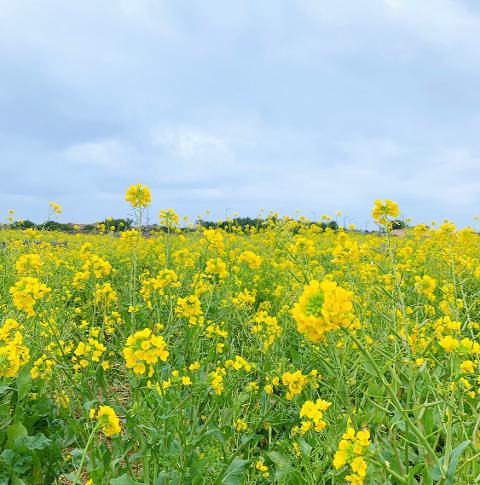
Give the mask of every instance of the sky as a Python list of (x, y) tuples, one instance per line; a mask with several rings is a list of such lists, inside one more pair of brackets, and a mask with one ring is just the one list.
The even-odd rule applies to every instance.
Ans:
[(449, 217), (461, 227), (472, 223), (480, 208), (480, 2), (473, 0), (232, 0), (81, 0), (0, 0), (0, 219), (6, 220), (8, 209), (15, 209), (18, 218), (45, 221), (50, 200), (63, 205), (60, 221), (83, 223), (131, 214), (123, 194), (132, 183), (148, 184), (152, 192), (151, 223), (156, 221), (159, 209), (170, 207), (192, 219), (210, 209), (212, 220), (230, 215), (256, 216), (262, 208), (293, 216), (297, 210), (311, 219), (342, 210), (347, 222), (373, 227), (370, 214), (374, 199), (391, 198), (399, 203), (402, 214), (421, 224)]

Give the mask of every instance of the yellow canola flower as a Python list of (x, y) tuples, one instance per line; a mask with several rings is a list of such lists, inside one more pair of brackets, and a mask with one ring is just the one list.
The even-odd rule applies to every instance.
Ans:
[(16, 308), (20, 310), (25, 311), (28, 316), (34, 316), (35, 314), (34, 306), (38, 300), (42, 299), (47, 294), (51, 292), (51, 288), (48, 288), (45, 284), (40, 282), (37, 278), (27, 276), (18, 280), (13, 287), (11, 287), (9, 291), (13, 298), (13, 302)]
[(113, 436), (121, 432), (121, 426), (120, 421), (114, 410), (109, 406), (103, 405), (99, 407), (98, 413), (93, 407), (90, 411), (90, 418), (98, 421), (101, 429), (104, 434), (109, 437)]
[(60, 214), (62, 213), (62, 209), (60, 205), (57, 203), (52, 201), (48, 203), (50, 207), (56, 214)]
[(204, 322), (204, 318), (202, 310), (200, 301), (198, 297), (194, 295), (190, 295), (182, 299), (181, 297), (177, 299), (177, 305), (175, 309), (175, 312), (178, 317), (183, 317), (187, 319), (190, 325), (202, 325)]
[(439, 340), (439, 344), (445, 351), (446, 352), (453, 352), (460, 344), (458, 340), (449, 335), (443, 337)]
[(464, 360), (460, 365), (460, 371), (464, 373), (469, 373), (473, 374), (475, 371), (475, 366), (473, 361), (469, 360)]
[(151, 202), (151, 194), (149, 188), (145, 185), (140, 184), (136, 184), (129, 187), (126, 193), (125, 200), (131, 204), (135, 208), (146, 208)]
[(388, 218), (395, 218), (399, 216), (400, 212), (399, 207), (397, 203), (389, 199), (384, 200), (376, 199), (374, 207), (372, 210), (372, 218), (380, 224), (384, 225), (388, 223)]
[(6, 319), (4, 324), (0, 328), (0, 377), (14, 377), (18, 372), (28, 361), (30, 357), (29, 349), (23, 344), (22, 327), (19, 323), (12, 319)]
[(247, 424), (243, 419), (239, 418), (236, 421), (235, 419), (234, 426), (235, 430), (240, 432), (248, 429), (248, 425)]
[(424, 277), (415, 276), (415, 284), (414, 286), (417, 293), (421, 295), (425, 295), (430, 301), (434, 301), (435, 299), (434, 291), (437, 285), (435, 279), (434, 279), (427, 275), (422, 276)]
[(347, 481), (355, 485), (362, 485), (366, 476), (367, 468), (367, 463), (363, 457), (366, 453), (371, 443), (369, 430), (365, 429), (357, 432), (349, 425), (346, 432), (342, 435), (342, 439), (339, 443), (338, 448), (334, 456), (333, 465), (337, 470), (348, 464), (353, 472), (345, 477)]
[(289, 372), (285, 372), (282, 376), (282, 383), (287, 387), (286, 400), (292, 400), (294, 397), (302, 392), (303, 388), (308, 382), (308, 375), (303, 375), (301, 371), (298, 370), (293, 373)]
[(317, 401), (315, 402), (309, 400), (304, 403), (301, 409), (300, 414), (300, 418), (308, 417), (308, 421), (303, 421), (301, 429), (302, 434), (310, 429), (311, 425), (313, 424), (315, 432), (320, 432), (326, 427), (326, 423), (323, 419), (323, 413), (330, 407), (332, 403), (325, 401), (321, 399), (317, 399)]
[(140, 376), (146, 373), (147, 364), (150, 368), (160, 360), (164, 362), (168, 359), (169, 353), (166, 349), (166, 344), (162, 336), (158, 336), (152, 333), (152, 329), (146, 328), (128, 337), (126, 344), (123, 350), (124, 357), (126, 362), (126, 367), (133, 370), (135, 374)]
[(163, 209), (159, 211), (159, 216), (160, 224), (166, 226), (170, 228), (175, 226), (179, 224), (179, 217), (177, 213), (171, 208), (167, 210)]
[(299, 332), (304, 334), (306, 338), (315, 343), (320, 342), (323, 338), (325, 333), (332, 330), (337, 330), (343, 327), (354, 329), (359, 327), (359, 323), (354, 313), (352, 301), (353, 299), (353, 293), (339, 286), (334, 281), (326, 280), (320, 282), (313, 279), (304, 289), (304, 291), (299, 300), (294, 306), (292, 310), (292, 314), (297, 324), (297, 328)]
[(38, 272), (42, 266), (42, 262), (40, 256), (37, 254), (24, 254), (16, 261), (15, 266), (16, 271), (20, 274), (25, 273), (34, 272)]

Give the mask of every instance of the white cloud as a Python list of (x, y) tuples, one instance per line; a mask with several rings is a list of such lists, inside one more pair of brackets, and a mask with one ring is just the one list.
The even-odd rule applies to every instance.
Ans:
[(413, 215), (453, 210), (462, 214), (479, 200), (480, 150), (476, 129), (477, 119), (480, 37), (480, 16), (460, 0), (302, 0), (291, 2), (185, 2), (166, 0), (118, 0), (71, 2), (60, 0), (0, 0), (0, 60), (5, 67), (0, 83), (3, 110), (0, 114), (0, 159), (5, 161), (1, 203), (18, 202), (26, 215), (40, 205), (14, 194), (31, 194), (46, 199), (64, 197), (71, 212), (82, 221), (124, 211), (123, 192), (134, 181), (150, 184), (161, 206), (176, 206), (185, 212), (196, 213), (212, 203), (222, 216), (225, 207), (255, 215), (261, 206), (293, 213), (298, 206), (305, 211), (331, 212), (339, 208), (363, 218), (375, 197), (395, 197)]
[(116, 140), (102, 140), (104, 141), (91, 142), (76, 144), (67, 148), (63, 153), (64, 158), (69, 162), (80, 165), (90, 165), (110, 169), (118, 169), (125, 168), (129, 162), (133, 162), (135, 154), (131, 147)]
[(216, 153), (219, 155), (224, 156), (227, 160), (232, 158), (233, 154), (228, 140), (217, 135), (196, 128), (184, 127), (179, 127), (175, 128), (168, 128), (159, 130), (154, 137), (154, 143), (165, 146), (176, 156), (188, 159), (195, 158), (206, 153)]
[(424, 0), (420, 1), (412, 0), (385, 0), (385, 4), (389, 7), (392, 19), (408, 29), (419, 38), (441, 47), (454, 49), (458, 54), (463, 55), (458, 49), (467, 50), (467, 53), (478, 58), (478, 48), (480, 44), (478, 33), (480, 29), (480, 17), (463, 5), (461, 1), (443, 0)]

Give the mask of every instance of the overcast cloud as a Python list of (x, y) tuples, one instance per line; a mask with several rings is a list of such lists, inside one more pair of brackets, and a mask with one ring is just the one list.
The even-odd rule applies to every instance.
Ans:
[(88, 222), (109, 216), (126, 216), (130, 210), (124, 200), (125, 189), (132, 183), (145, 183), (153, 190), (152, 221), (160, 208), (172, 207), (192, 218), (210, 208), (214, 218), (225, 216), (225, 210), (253, 216), (262, 208), (292, 215), (297, 208), (310, 217), (342, 210), (349, 219), (364, 227), (374, 199), (389, 197), (398, 201), (404, 214), (421, 223), (448, 218), (467, 226), (480, 211), (480, 6), (474, 0), (299, 0), (295, 1), (99, 0), (66, 1), (0, 0), (0, 206), (5, 220), (8, 209), (16, 209), (18, 217), (44, 220), (50, 199), (64, 206), (63, 221)]

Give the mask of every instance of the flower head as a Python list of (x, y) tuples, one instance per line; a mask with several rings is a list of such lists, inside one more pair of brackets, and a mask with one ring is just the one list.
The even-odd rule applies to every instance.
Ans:
[(13, 303), (17, 309), (25, 311), (28, 316), (34, 316), (35, 314), (34, 306), (37, 300), (42, 298), (52, 290), (45, 285), (46, 284), (40, 282), (37, 278), (31, 277), (23, 277), (17, 281), (13, 287), (11, 287), (9, 291), (13, 298)]
[(299, 300), (292, 309), (292, 314), (297, 323), (297, 329), (302, 333), (310, 340), (315, 343), (321, 341), (327, 331), (340, 329), (340, 327), (358, 328), (358, 321), (355, 316), (352, 303), (353, 293), (339, 286), (335, 282), (328, 280), (321, 281), (313, 280), (304, 288), (304, 291)]
[(366, 429), (356, 432), (350, 425), (343, 435), (333, 459), (333, 465), (337, 470), (348, 464), (352, 472), (344, 478), (355, 485), (362, 485), (366, 476), (367, 468), (367, 463), (363, 457), (371, 443), (369, 430)]
[(399, 216), (400, 212), (399, 207), (397, 203), (389, 199), (383, 200), (375, 200), (374, 208), (372, 210), (372, 218), (380, 224), (384, 225), (388, 224), (388, 218), (395, 218)]
[(90, 410), (90, 418), (98, 420), (98, 421), (103, 433), (108, 437), (113, 436), (121, 432), (121, 428), (120, 421), (115, 412), (110, 406), (100, 406), (97, 413), (94, 408)]
[(124, 357), (126, 362), (126, 367), (133, 370), (135, 374), (140, 376), (144, 374), (147, 369), (146, 364), (150, 367), (160, 360), (164, 362), (168, 359), (169, 353), (166, 349), (166, 344), (162, 336), (155, 335), (148, 327), (128, 337), (126, 344), (123, 350)]
[(135, 208), (144, 208), (148, 206), (151, 202), (151, 194), (149, 188), (145, 185), (139, 184), (131, 185), (127, 190), (125, 199)]

